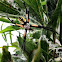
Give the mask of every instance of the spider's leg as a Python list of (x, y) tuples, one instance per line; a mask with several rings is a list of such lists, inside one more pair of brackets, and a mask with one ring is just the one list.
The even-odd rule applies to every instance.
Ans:
[(27, 22), (28, 24), (29, 22), (29, 9), (28, 9), (26, 14)]
[(26, 8), (25, 3), (26, 2), (23, 3), (26, 10), (26, 13), (27, 23), (29, 23), (29, 8)]
[(17, 27), (22, 27), (23, 29), (24, 26), (16, 23), (15, 25), (19, 26)]
[(43, 26), (37, 25), (35, 25), (31, 24), (30, 27), (42, 28), (41, 27)]
[(25, 26), (12, 22), (15, 20), (10, 20), (10, 18), (9, 18), (7, 13), (7, 17), (10, 21), (11, 22), (19, 27), (23, 27), (22, 28)]
[(11, 21), (8, 15), (7, 13), (7, 18)]
[(7, 13), (7, 18), (9, 19), (11, 23), (16, 24), (16, 23), (12, 22), (15, 20), (10, 20), (10, 19), (9, 17)]
[(23, 41), (22, 46), (21, 48), (25, 50), (25, 44), (26, 38), (27, 30), (25, 29), (24, 37)]
[(31, 27), (29, 30), (29, 33), (31, 29), (33, 32), (33, 29)]
[(55, 33), (59, 34), (52, 28), (43, 26), (37, 25), (32, 25), (31, 23), (30, 27), (42, 28), (50, 31), (54, 33)]
[(33, 29), (32, 28), (28, 29), (33, 31)]

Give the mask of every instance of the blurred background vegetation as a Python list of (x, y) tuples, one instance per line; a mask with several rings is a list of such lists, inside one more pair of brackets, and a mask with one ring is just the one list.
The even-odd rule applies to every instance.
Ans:
[[(60, 31), (60, 24), (62, 23), (61, 19), (62, 21), (62, 0), (12, 0), (13, 1), (9, 0), (0, 0), (0, 21), (10, 24), (12, 25), (8, 26), (4, 29), (2, 29), (3, 25), (2, 23), (0, 30), (0, 35), (2, 32), (2, 36), (6, 43), (7, 43), (7, 35), (8, 33), (10, 38), (11, 44), (11, 46), (10, 46), (7, 44), (6, 46), (0, 47), (1, 49), (2, 47), (2, 52), (3, 50), (2, 55), (0, 52), (0, 62), (27, 62), (25, 61), (30, 62), (54, 62), (52, 61), (56, 62), (55, 59), (56, 58), (59, 56), (56, 54), (54, 49), (50, 49), (50, 41), (52, 44), (56, 44), (59, 46), (54, 48), (56, 48), (61, 47), (62, 43), (62, 34), (61, 36), (62, 28)], [(24, 16), (22, 17), (26, 18), (25, 9), (23, 4), (22, 1), (24, 1), (27, 7), (29, 7), (29, 11), (30, 15), (29, 14), (30, 18), (29, 16), (30, 20), (29, 18), (30, 22), (28, 23), (33, 24), (41, 25), (52, 28), (58, 33), (54, 33), (48, 30), (36, 28), (32, 28), (35, 30), (33, 32), (31, 31), (27, 34), (25, 46), (26, 48), (26, 50), (21, 49), (21, 46), (23, 41), (23, 37), (22, 33), (21, 33), (17, 30), (25, 30), (21, 28), (16, 26), (17, 25), (12, 26), (14, 25), (7, 19), (7, 14), (8, 14), (10, 19), (14, 20), (14, 23), (18, 23), (19, 25), (18, 18), (20, 16)], [(12, 39), (12, 31), (17, 31), (18, 33), (17, 39), (16, 42), (13, 42)], [(13, 47), (17, 48), (15, 50), (15, 54), (13, 54), (11, 55), (9, 50), (8, 52), (8, 47)], [(56, 38), (60, 44), (60, 45), (56, 42)], [(20, 56), (24, 55), (23, 56), (23, 57)]]

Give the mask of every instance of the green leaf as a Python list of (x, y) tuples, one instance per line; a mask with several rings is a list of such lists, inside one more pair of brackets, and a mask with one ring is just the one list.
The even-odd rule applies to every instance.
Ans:
[(12, 35), (10, 30), (9, 32), (10, 36), (11, 46), (12, 44), (12, 36), (10, 35)]
[[(23, 51), (28, 55), (30, 55), (33, 50), (37, 48), (37, 47), (33, 41), (29, 39), (27, 40), (26, 38), (25, 47), (26, 49)], [(20, 37), (20, 33), (19, 36), (17, 37), (18, 39), (19, 45), (21, 48), (23, 41), (23, 40), (21, 36)]]
[(20, 37), (20, 32), (18, 37), (17, 35), (17, 37), (19, 43), (20, 48), (21, 47), (23, 40), (21, 36)]
[(32, 37), (36, 39), (39, 39), (41, 34), (41, 31), (37, 30), (38, 31), (34, 31)]
[[(59, 39), (62, 46), (62, 27), (61, 29), (62, 25), (62, 3), (61, 6), (60, 17), (59, 16), (60, 20), (60, 38)], [(61, 4), (62, 2), (62, 0), (61, 0)]]
[(20, 14), (12, 5), (10, 9), (10, 4), (8, 2), (4, 1), (0, 1), (0, 11), (5, 12), (6, 12), (6, 14), (8, 9), (8, 13), (12, 14)]
[(8, 51), (8, 47), (7, 46), (3, 46), (2, 49), (3, 53), (2, 51), (2, 57), (1, 62), (13, 62), (13, 60), (12, 60), (10, 52)]
[(0, 31), (0, 33), (4, 33), (5, 32), (17, 30), (21, 29), (21, 28), (15, 25), (16, 26), (9, 26), (4, 29)]
[[(57, 24), (57, 20), (59, 16), (60, 12), (61, 8), (60, 10), (62, 2), (61, 0), (58, 0), (58, 2), (54, 12), (51, 18), (51, 21), (47, 24), (51, 26), (52, 26), (53, 29), (55, 29)], [(60, 20), (59, 19), (59, 21), (60, 21)]]
[(15, 4), (16, 2), (20, 8), (24, 8), (24, 6), (21, 0), (14, 0)]
[(62, 11), (62, 4), (61, 6), (61, 13)]
[[(4, 33), (2, 33), (2, 36), (5, 41), (6, 43), (7, 41), (6, 34)], [(1, 26), (1, 30), (2, 32), (3, 23)]]
[[(10, 20), (6, 19), (2, 17), (1, 16), (0, 21), (8, 23), (11, 23)], [(20, 24), (18, 20), (17, 19), (16, 17), (16, 21), (15, 19), (14, 23)]]
[(45, 1), (41, 2), (41, 4), (42, 6), (48, 4), (46, 3), (48, 2)]
[(1, 62), (2, 53), (0, 53), (0, 62)]
[(1, 31), (2, 29), (3, 23), (1, 26)]
[(40, 62), (40, 59), (43, 60), (42, 62), (44, 61), (45, 62), (45, 60), (43, 56), (42, 57), (42, 52), (41, 47), (42, 41), (41, 43), (42, 36), (41, 36), (38, 41), (38, 47), (36, 52), (34, 56), (33, 57), (32, 62)]
[(18, 42), (14, 42), (13, 41), (12, 46), (17, 47), (18, 47)]
[[(45, 57), (45, 59), (47, 60), (48, 55), (47, 54), (45, 54), (45, 52), (48, 53), (49, 47), (48, 43), (46, 42), (46, 40), (41, 39), (41, 47), (44, 51), (42, 51), (44, 57)], [(44, 51), (46, 51), (44, 52)]]
[(9, 20), (2, 17), (1, 19), (0, 17), (0, 21), (8, 23), (11, 23)]
[(33, 13), (33, 10), (36, 15), (35, 16), (37, 15), (39, 17), (37, 18), (41, 20), (39, 21), (42, 25), (43, 23), (43, 10), (41, 5), (40, 0), (28, 0), (30, 1), (26, 0), (22, 0), (30, 7), (30, 11), (31, 9)]
[(5, 41), (6, 43), (7, 41), (6, 34), (4, 33), (3, 32), (2, 36)]

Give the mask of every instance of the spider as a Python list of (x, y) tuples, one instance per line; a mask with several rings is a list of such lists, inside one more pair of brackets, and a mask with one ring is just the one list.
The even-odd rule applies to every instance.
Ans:
[(51, 28), (47, 27), (46, 27), (42, 25), (43, 26), (37, 25), (29, 24), (29, 11), (27, 7), (26, 9), (25, 2), (23, 2), (24, 6), (26, 10), (26, 18), (28, 19), (26, 19), (23, 17), (18, 17), (18, 21), (21, 23), (19, 24), (12, 22), (15, 20), (10, 20), (10, 18), (9, 18), (7, 13), (7, 17), (11, 22), (19, 27), (25, 28), (24, 39), (23, 38), (22, 48), (21, 46), (22, 50), (24, 48), (25, 50), (25, 44), (26, 38), (27, 30), (33, 30), (31, 27), (41, 28), (52, 31), (54, 33), (58, 33)]

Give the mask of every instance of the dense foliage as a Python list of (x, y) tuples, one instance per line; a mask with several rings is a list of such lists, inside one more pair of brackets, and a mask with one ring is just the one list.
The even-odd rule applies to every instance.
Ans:
[[(40, 26), (44, 25), (43, 26), (52, 28), (53, 30), (52, 32), (47, 28), (49, 30), (37, 28), (33, 28), (34, 31), (32, 33), (31, 31), (28, 33), (26, 39), (27, 37), (25, 45), (26, 49), (25, 50), (21, 49), (21, 47), (23, 40), (23, 35), (22, 37), (20, 32), (19, 32), (18, 31), (19, 29), (23, 30), (24, 28), (23, 29), (15, 25), (13, 26), (14, 25), (9, 26), (4, 29), (2, 29), (3, 25), (1, 25), (1, 28), (0, 33), (2, 33), (2, 36), (5, 41), (6, 42), (7, 42), (7, 38), (6, 37), (7, 33), (9, 33), (11, 42), (11, 47), (16, 47), (16, 50), (18, 51), (15, 51), (17, 55), (22, 54), (22, 52), (19, 51), (23, 51), (23, 55), (24, 54), (27, 60), (27, 62), (47, 62), (51, 59), (55, 60), (54, 59), (54, 54), (51, 54), (55, 51), (51, 50), (53, 49), (49, 50), (49, 43), (47, 42), (53, 42), (51, 43), (55, 44), (55, 40), (58, 39), (62, 45), (61, 39), (62, 40), (61, 36), (62, 36), (59, 32), (58, 29), (61, 22), (62, 24), (62, 16), (61, 18), (62, 14), (62, 0), (55, 0), (57, 1), (53, 0), (14, 0), (13, 2), (7, 2), (7, 0), (0, 0), (0, 14), (1, 18), (0, 16), (0, 21), (10, 24), (11, 23), (7, 18), (7, 14), (8, 14), (10, 19), (14, 19), (14, 23), (16, 23), (21, 24), (19, 23), (17, 18), (20, 16), (24, 16), (22, 17), (26, 18), (25, 15), (26, 17), (25, 10), (24, 6), (22, 2), (23, 1), (24, 1), (27, 7), (29, 7), (30, 17), (29, 16), (30, 20), (30, 25), (31, 23), (33, 24), (42, 25)], [(19, 36), (17, 36), (17, 38), (16, 42), (13, 43), (12, 40), (12, 34), (11, 32), (15, 30), (17, 30), (17, 31), (19, 34)], [(4, 56), (3, 54), (2, 58), (2, 60)], [(57, 33), (54, 33), (55, 30)], [(9, 45), (6, 46), (10, 47)], [(3, 52), (4, 54), (4, 49)], [(5, 52), (7, 53), (6, 50)], [(4, 62), (3, 60), (2, 62)]]

